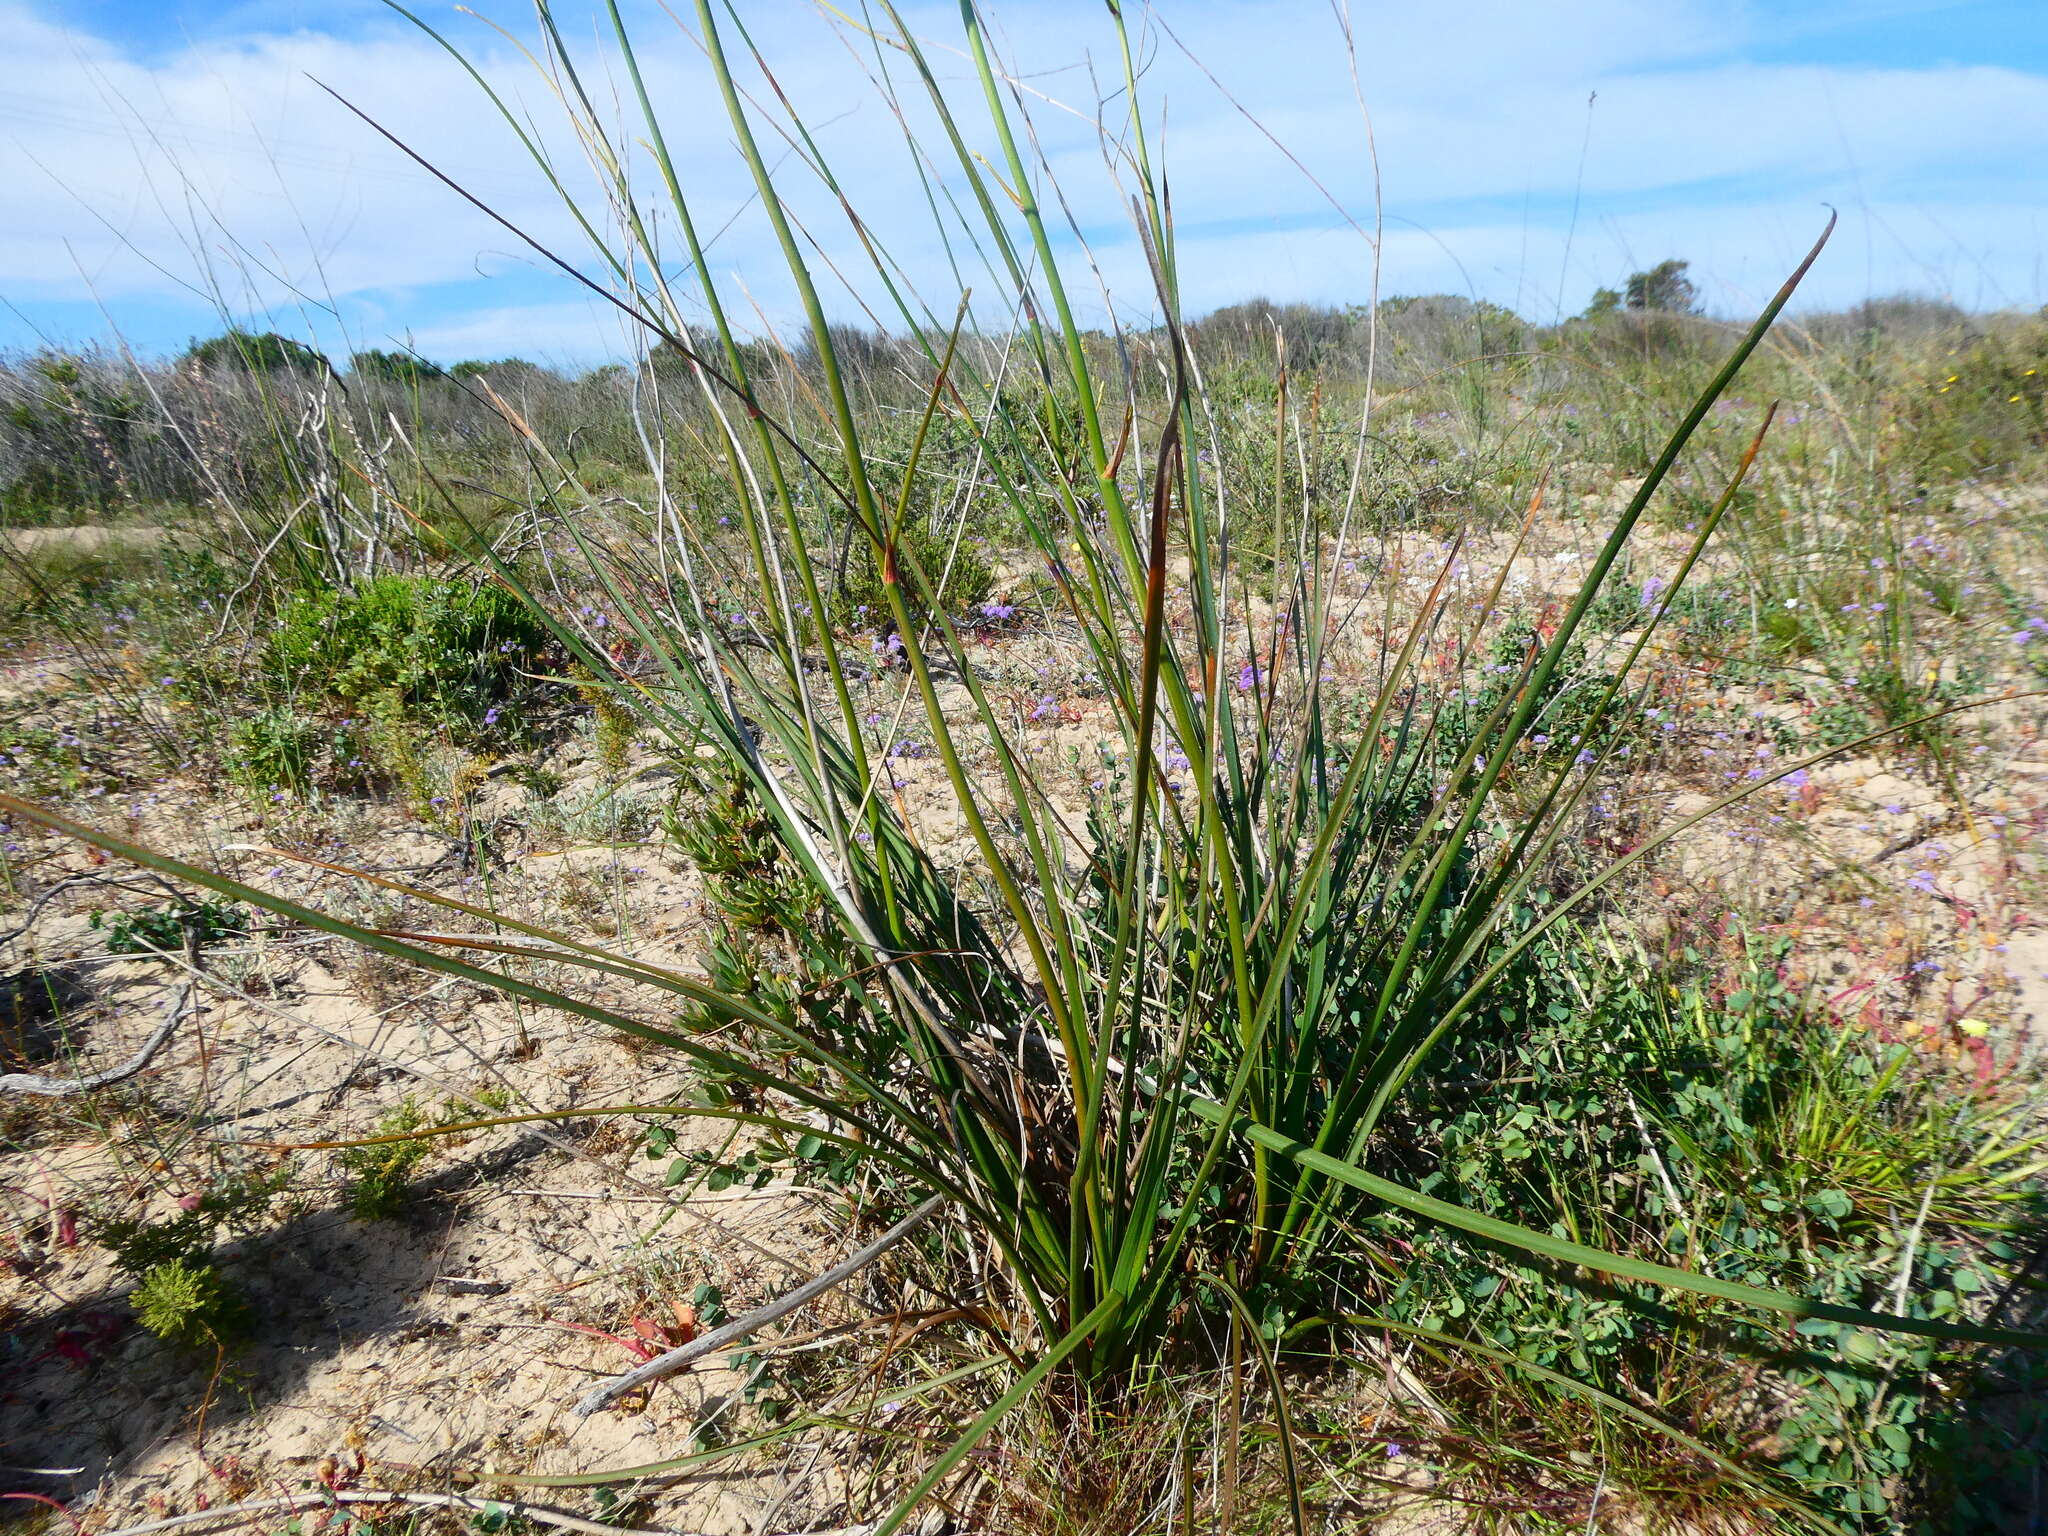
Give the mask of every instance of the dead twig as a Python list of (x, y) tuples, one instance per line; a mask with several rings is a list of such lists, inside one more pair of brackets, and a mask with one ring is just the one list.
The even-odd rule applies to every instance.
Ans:
[(919, 1229), (940, 1209), (944, 1199), (936, 1196), (926, 1201), (883, 1235), (836, 1266), (776, 1300), (732, 1320), (691, 1341), (607, 1381), (580, 1400), (572, 1410), (578, 1419), (599, 1411), (629, 1391), (681, 1371), (697, 1359), (714, 1352), (792, 1312), (845, 1281)]
[[(322, 1488), (288, 1496), (220, 1506), (105, 1533), (100, 1536), (147, 1536), (207, 1524), (220, 1524), (254, 1516), (336, 1506), (393, 1504), (460, 1509), (481, 1513), (509, 1515), (589, 1536), (699, 1536), (684, 1531), (644, 1530), (602, 1524), (565, 1511), (546, 1506), (451, 1493), (383, 1491), (336, 1491)], [(871, 1536), (877, 1525), (871, 1523), (798, 1533), (789, 1536)]]
[[(138, 888), (128, 880), (95, 873), (70, 875), (57, 881), (34, 898), (26, 908), (23, 920), (18, 926), (0, 933), (0, 945), (9, 944), (27, 935), (34, 926), (45, 907), (65, 891), (85, 886), (97, 886), (109, 889), (132, 890)], [(145, 872), (136, 877), (169, 893), (174, 900), (183, 900), (182, 892), (160, 877)]]
[(14, 1093), (56, 1098), (81, 1095), (122, 1082), (144, 1070), (168, 1041), (184, 1018), (196, 1010), (192, 1004), (194, 985), (188, 982), (179, 988), (164, 1019), (152, 1036), (134, 1056), (119, 1066), (81, 1078), (61, 1079), (30, 1073), (19, 1073), (0, 1076), (0, 1093)]

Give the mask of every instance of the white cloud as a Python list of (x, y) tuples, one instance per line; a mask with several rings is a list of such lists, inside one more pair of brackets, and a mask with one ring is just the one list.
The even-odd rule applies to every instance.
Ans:
[(633, 347), (630, 322), (593, 297), (583, 300), (479, 309), (456, 318), (415, 327), (406, 337), (411, 345), (425, 355), (448, 360), (483, 359), (517, 356), (546, 365), (572, 365), (587, 361), (594, 355), (626, 355)]
[[(1901, 287), (1945, 290), (1970, 303), (2040, 303), (2043, 228), (2031, 212), (2048, 188), (2048, 79), (2005, 68), (1772, 67), (1741, 59), (1746, 13), (1729, 0), (1590, 0), (1570, 6), (1467, 0), (1452, 28), (1441, 8), (1354, 5), (1357, 63), (1373, 121), (1388, 216), (1383, 283), (1388, 291), (1468, 287), (1541, 315), (1596, 285), (1666, 253), (1691, 256), (1713, 299), (1735, 307), (1769, 290), (1819, 224), (1823, 199), (1843, 208), (1846, 228), (1812, 292), (1834, 302)], [(436, 356), (542, 351), (585, 357), (619, 349), (620, 331), (506, 233), (415, 166), (308, 79), (324, 80), (523, 227), (589, 266), (576, 229), (471, 82), (432, 40), (395, 26), (352, 36), (248, 31), (147, 58), (0, 0), (0, 44), (18, 85), (0, 105), (0, 174), (12, 189), (12, 216), (0, 229), (0, 296), (24, 308), (96, 293), (114, 312), (212, 282), (235, 309), (334, 299), (365, 343), (406, 334)], [(1157, 31), (1139, 37), (1145, 100), (1163, 115), (1187, 298), (1197, 308), (1252, 294), (1342, 299), (1365, 293), (1370, 253), (1310, 183)], [(1366, 224), (1374, 185), (1348, 58), (1325, 0), (1202, 0), (1164, 11), (1182, 42)], [(953, 282), (900, 136), (857, 62), (874, 56), (796, 0), (760, 0), (743, 11), (859, 207), (937, 311), (950, 313)], [(1145, 309), (1150, 282), (1129, 228), (1128, 183), (1105, 168), (1094, 116), (1121, 132), (1118, 61), (1098, 0), (1011, 0), (996, 39), (1026, 83), (1040, 144), (1123, 303)], [(704, 231), (733, 222), (713, 251), (737, 313), (789, 318), (791, 293), (698, 51), (658, 11), (644, 25), (643, 64)], [(465, 17), (449, 24), (538, 130), (579, 192), (591, 181), (546, 89), (504, 42)], [(791, 161), (784, 170), (795, 212), (835, 265), (858, 271), (861, 257), (835, 204)], [(971, 123), (981, 119), (950, 5), (910, 13)], [(593, 54), (584, 79), (607, 117), (628, 118), (623, 82)], [(889, 68), (920, 131), (932, 127), (912, 74), (894, 54)], [(969, 252), (962, 264), (986, 303), (991, 279)], [(939, 176), (964, 201), (959, 167), (946, 159)], [(1583, 200), (1566, 268), (1567, 208)], [(761, 138), (772, 157), (788, 149), (765, 119)], [(986, 128), (969, 128), (975, 149), (996, 156)], [(1093, 281), (1078, 265), (1070, 278), (1084, 300)]]

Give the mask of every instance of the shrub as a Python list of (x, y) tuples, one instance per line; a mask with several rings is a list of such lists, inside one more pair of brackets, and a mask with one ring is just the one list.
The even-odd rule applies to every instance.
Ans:
[(229, 1344), (246, 1332), (252, 1320), (246, 1300), (209, 1254), (224, 1232), (250, 1233), (267, 1220), (278, 1197), (289, 1187), (294, 1169), (286, 1163), (264, 1175), (234, 1174), (218, 1180), (171, 1218), (150, 1222), (123, 1217), (101, 1223), (96, 1234), (119, 1269), (140, 1281), (131, 1301), (143, 1326), (158, 1337), (182, 1348)]
[(428, 1139), (409, 1137), (409, 1133), (428, 1127), (429, 1117), (413, 1098), (409, 1097), (378, 1121), (376, 1136), (407, 1138), (346, 1148), (338, 1155), (338, 1163), (350, 1176), (348, 1202), (351, 1212), (362, 1220), (393, 1219), (403, 1212), (409, 1196), (409, 1186), (416, 1169), (432, 1148)]
[(274, 332), (253, 333), (231, 329), (223, 335), (192, 344), (184, 355), (184, 362), (202, 369), (238, 368), (246, 371), (263, 373), (293, 371), (311, 373), (330, 371), (331, 366), (324, 354), (306, 344)]
[[(1697, 974), (1698, 958), (1677, 957), (1685, 978), (1674, 986), (1590, 934), (1561, 931), (1536, 945), (1502, 987), (1482, 1024), (1443, 1065), (1436, 1102), (1389, 1128), (1420, 1189), (1519, 1221), (1570, 1223), (1599, 1242), (1649, 1254), (1678, 1250), (1694, 1270), (1784, 1287), (1823, 1301), (1856, 1300), (1895, 1280), (1904, 1233), (1918, 1231), (1913, 1315), (1954, 1318), (2016, 1258), (2000, 1234), (2042, 1197), (2030, 1147), (1993, 1108), (1955, 1101), (1913, 1066), (1912, 1053), (1835, 1024), (1808, 1008), (1778, 972), (1789, 944), (1757, 949), (1742, 984), (1724, 993)], [(1946, 1407), (1939, 1374), (1957, 1364), (1955, 1352), (1925, 1340), (1860, 1335), (1816, 1319), (1800, 1325), (1799, 1338), (1843, 1343), (1848, 1366), (1785, 1354), (1779, 1330), (1736, 1322), (1749, 1352), (1773, 1363), (1775, 1407), (1756, 1405), (1749, 1430), (1769, 1429), (1780, 1465), (1825, 1508), (1874, 1515), (1892, 1506), (1900, 1478), (1923, 1462)], [(1676, 1399), (1670, 1339), (1650, 1298), (1617, 1288), (1585, 1292), (1548, 1285), (1542, 1267), (1474, 1244), (1386, 1274), (1378, 1302), (1391, 1318), (1471, 1338), (1636, 1397)], [(1414, 1225), (1394, 1217), (1392, 1231), (1419, 1238)]]
[(157, 907), (131, 911), (92, 911), (88, 920), (92, 929), (103, 932), (109, 954), (177, 953), (182, 951), (188, 932), (201, 949), (231, 938), (246, 937), (249, 920), (247, 911), (239, 905), (204, 901), (175, 907)]
[(260, 709), (231, 726), (227, 765), (231, 779), (254, 792), (280, 791), (303, 797), (312, 787), (320, 746), (320, 727), (288, 704), (274, 704)]
[(1596, 291), (1584, 314), (1585, 318), (1602, 317), (1623, 310), (1690, 314), (1698, 312), (1697, 289), (1688, 276), (1690, 262), (1673, 258), (1628, 275), (1622, 290), (1601, 287)]
[(587, 670), (578, 667), (577, 697), (593, 712), (593, 743), (602, 781), (609, 786), (623, 782), (628, 769), (630, 752), (637, 730), (637, 721), (632, 711), (612, 688), (594, 678)]
[[(978, 609), (994, 590), (994, 573), (970, 536), (961, 537), (956, 546), (950, 534), (941, 534), (920, 516), (905, 517), (898, 534), (899, 563), (914, 562), (937, 590), (943, 575), (944, 585), (938, 596), (949, 614), (963, 614)], [(841, 593), (841, 622), (857, 630), (881, 627), (890, 612), (882, 578), (880, 558), (863, 537), (856, 535)], [(923, 595), (913, 597), (907, 606), (914, 623), (929, 618), (930, 604)], [(914, 591), (905, 577), (905, 592)]]
[(448, 377), (458, 380), (484, 379), (500, 396), (550, 382), (559, 382), (559, 377), (540, 365), (519, 357), (507, 357), (493, 360), (479, 359), (463, 360), (452, 365), (447, 371)]
[(288, 605), (267, 648), (264, 665), (281, 688), (325, 696), (341, 705), (369, 712), (389, 708), (471, 734), (496, 721), (494, 707), (511, 699), (521, 683), (521, 670), (534, 662), (549, 640), (545, 624), (504, 588), (395, 574), (377, 577), (351, 590), (304, 593)]
[(249, 1232), (266, 1220), (276, 1199), (289, 1187), (294, 1169), (287, 1163), (265, 1175), (236, 1174), (216, 1181), (174, 1217), (152, 1223), (122, 1216), (99, 1224), (97, 1237), (124, 1272), (139, 1277), (158, 1266), (175, 1261), (196, 1262), (214, 1246), (222, 1232)]
[[(1559, 764), (1592, 762), (1618, 730), (1606, 698), (1617, 682), (1610, 674), (1589, 664), (1585, 646), (1575, 643), (1567, 648), (1538, 696), (1531, 731), (1520, 746), (1524, 759), (1554, 770)], [(1511, 707), (1543, 643), (1538, 629), (1526, 619), (1514, 619), (1497, 633), (1464, 683), (1438, 713), (1436, 767), (1440, 772), (1450, 768), (1483, 732), (1489, 720)]]
[(119, 780), (103, 750), (103, 745), (69, 726), (33, 726), (0, 722), (0, 778), (35, 795), (70, 795), (113, 787)]
[(351, 374), (360, 379), (372, 380), (415, 388), (424, 382), (444, 377), (443, 371), (435, 365), (408, 352), (377, 349), (370, 349), (350, 354)]
[(131, 1299), (138, 1320), (147, 1331), (168, 1343), (185, 1348), (226, 1345), (247, 1332), (254, 1318), (248, 1303), (215, 1267), (175, 1259), (149, 1268)]
[(12, 385), (0, 394), (0, 512), (16, 522), (63, 523), (83, 521), (80, 512), (133, 505), (136, 499), (128, 468), (144, 403), (117, 369), (97, 359), (46, 350), (32, 358), (27, 366), (0, 381)]

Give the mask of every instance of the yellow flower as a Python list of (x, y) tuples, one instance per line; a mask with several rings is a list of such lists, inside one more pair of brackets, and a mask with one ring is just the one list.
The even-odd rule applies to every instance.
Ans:
[(1950, 375), (1945, 382), (1952, 384), (1959, 381), (1959, 376)]
[(2022, 395), (2016, 393), (2008, 397), (2009, 403), (2019, 402), (2022, 399)]
[(1949, 385), (1944, 385), (1937, 389), (1937, 393), (1945, 393), (1949, 392)]

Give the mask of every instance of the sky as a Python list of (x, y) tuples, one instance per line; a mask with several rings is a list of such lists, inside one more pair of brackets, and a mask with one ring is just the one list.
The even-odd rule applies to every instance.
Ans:
[[(1800, 296), (1809, 309), (1908, 291), (1986, 310), (2048, 303), (2048, 0), (1464, 0), (1456, 7), (1364, 0), (1126, 0), (1149, 135), (1171, 186), (1183, 307), (1193, 313), (1247, 298), (1362, 304), (1375, 293), (1459, 292), (1548, 321), (1667, 256), (1687, 259), (1709, 309), (1732, 316), (1762, 303), (1835, 210), (1842, 225)], [(632, 354), (635, 327), (393, 147), (366, 116), (546, 247), (594, 276), (598, 256), (481, 88), (431, 34), (375, 0), (0, 0), (0, 350), (115, 342), (158, 355), (236, 323), (307, 338), (331, 352), (404, 345), (440, 362), (519, 355), (570, 368)], [(1152, 282), (1129, 211), (1130, 172), (1102, 147), (1125, 123), (1118, 45), (1102, 0), (982, 0), (999, 62), (1030, 111), (1029, 155), (1083, 322), (1153, 313)], [(736, 0), (734, 10), (915, 302), (949, 320), (964, 283), (984, 327), (1003, 323), (1005, 284), (944, 232), (876, 73), (859, 1)], [(801, 319), (795, 294), (746, 172), (683, 0), (620, 0), (721, 293), (747, 329), (786, 331)], [(595, 183), (549, 83), (521, 48), (534, 42), (530, 5), (411, 0), (416, 15), (469, 57), (592, 208)], [(844, 207), (790, 148), (777, 98), (724, 23), (831, 316), (855, 324), (888, 315)], [(903, 2), (903, 23), (923, 42), (973, 153), (1000, 158), (966, 53), (958, 4)], [(553, 0), (598, 111), (624, 125), (627, 87), (596, 0)], [(966, 183), (896, 52), (887, 55), (942, 210)], [(630, 152), (636, 195), (661, 203), (647, 156)], [(673, 250), (674, 222), (655, 213), (654, 237)]]

